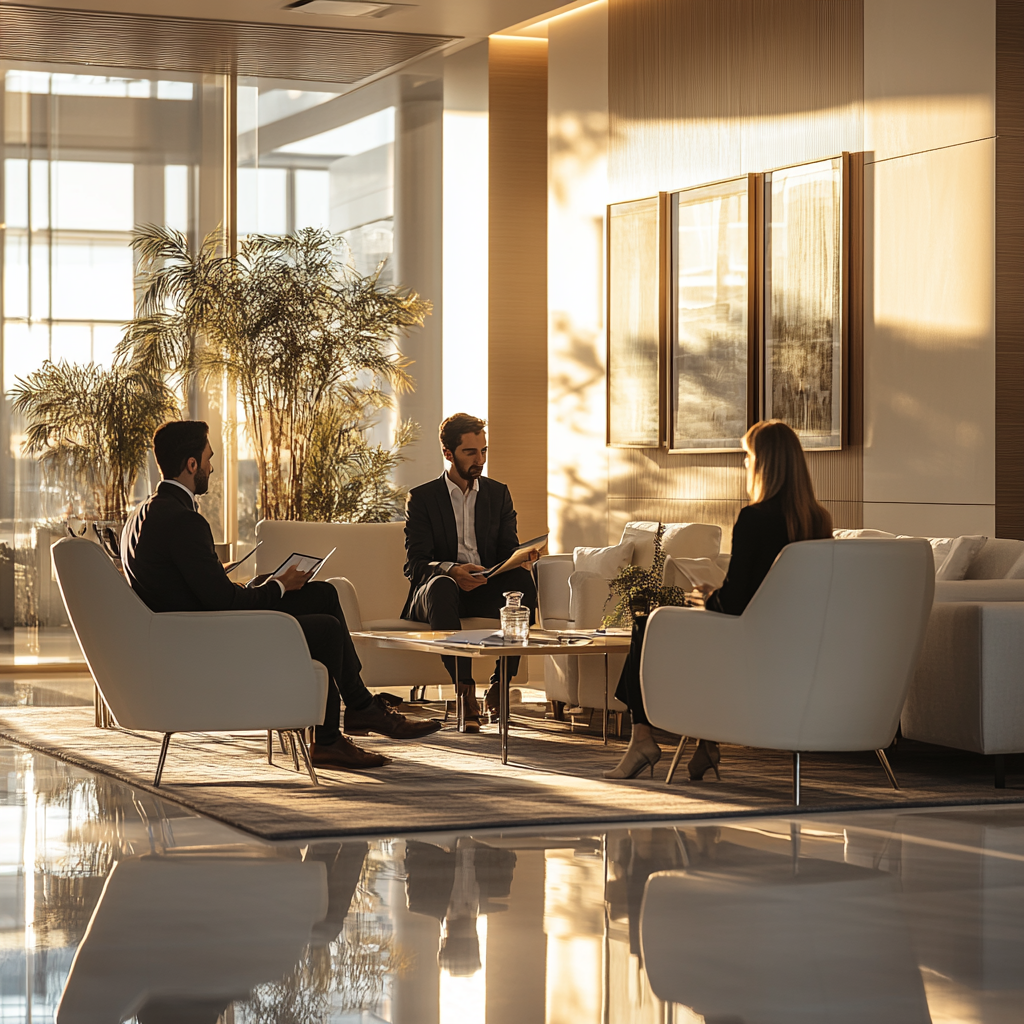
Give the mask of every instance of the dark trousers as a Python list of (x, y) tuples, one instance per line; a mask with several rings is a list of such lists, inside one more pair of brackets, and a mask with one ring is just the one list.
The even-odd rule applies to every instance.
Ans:
[(647, 619), (644, 617), (634, 621), (630, 647), (614, 696), (628, 707), (634, 724), (650, 724), (644, 708), (640, 682), (640, 658)]
[[(490, 578), (486, 584), (471, 591), (463, 591), (451, 576), (440, 575), (432, 577), (418, 589), (414, 596), (413, 615), (418, 620), (428, 622), (432, 630), (460, 630), (462, 618), (477, 617), (498, 618), (505, 601), (505, 592), (517, 591), (523, 593), (522, 604), (530, 609), (530, 622), (534, 623), (537, 604), (536, 588), (531, 572), (522, 568), (517, 568)], [(472, 684), (472, 659), (442, 656), (442, 662), (454, 683)], [(518, 672), (519, 658), (508, 658), (510, 678)], [(498, 662), (491, 678), (495, 682), (498, 677)]]
[(348, 707), (359, 709), (368, 705), (373, 697), (360, 678), (361, 665), (349, 632), (336, 590), (332, 584), (324, 581), (311, 581), (298, 590), (285, 592), (280, 609), (296, 618), (305, 636), (311, 657), (325, 665), (330, 677), (324, 721), (314, 729), (315, 743), (331, 744), (340, 734), (341, 701)]

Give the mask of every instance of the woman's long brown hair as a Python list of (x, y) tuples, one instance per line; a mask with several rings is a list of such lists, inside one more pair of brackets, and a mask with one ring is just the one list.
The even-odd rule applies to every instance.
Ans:
[(758, 422), (749, 429), (743, 439), (743, 448), (753, 460), (753, 482), (751, 502), (758, 503), (780, 495), (790, 541), (832, 538), (832, 519), (830, 513), (816, 499), (804, 454), (797, 435), (786, 423), (778, 419)]

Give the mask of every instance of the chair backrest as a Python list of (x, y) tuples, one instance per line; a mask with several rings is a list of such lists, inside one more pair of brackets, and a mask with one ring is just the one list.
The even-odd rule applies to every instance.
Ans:
[(256, 535), (263, 543), (256, 553), (256, 573), (270, 572), (293, 552), (321, 556), (337, 547), (318, 575), (318, 579), (326, 580), (332, 577), (346, 577), (356, 587), (362, 619), (398, 618), (407, 596), (408, 582), (402, 573), (405, 560), (404, 522), (380, 523), (315, 523), (263, 520), (257, 524)]
[[(791, 544), (783, 550), (726, 641), (730, 649), (717, 651), (724, 679), (711, 678), (684, 699), (692, 706), (694, 735), (751, 745), (793, 750), (840, 750), (879, 749), (892, 741), (923, 642), (934, 593), (934, 564), (930, 545), (923, 539), (900, 540), (812, 541)], [(675, 650), (673, 619), (659, 611), (648, 624), (643, 663), (671, 664), (674, 656), (681, 672), (686, 672), (686, 649)], [(658, 696), (652, 693), (647, 711), (656, 722)], [(692, 628), (718, 629), (717, 615), (702, 626), (694, 622)], [(734, 695), (731, 704), (722, 697), (727, 691)]]
[(53, 561), (59, 585), (71, 623), (97, 686), (116, 716), (117, 710), (147, 676), (147, 660), (152, 657), (149, 641), (154, 614), (134, 592), (99, 545), (84, 539), (64, 538), (52, 546)]
[(793, 544), (784, 549), (743, 615), (746, 647), (752, 669), (763, 659), (765, 677), (790, 693), (789, 721), (799, 721), (803, 749), (856, 749), (864, 739), (878, 740), (867, 745), (868, 749), (891, 743), (923, 643), (934, 594), (934, 562), (930, 545), (923, 539), (900, 540), (812, 541)]

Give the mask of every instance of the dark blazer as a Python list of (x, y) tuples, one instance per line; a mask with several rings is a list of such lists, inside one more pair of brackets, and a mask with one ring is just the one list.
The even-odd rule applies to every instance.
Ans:
[[(450, 494), (443, 476), (411, 489), (407, 504), (405, 529), (407, 558), (403, 571), (410, 582), (410, 591), (401, 617), (409, 617), (416, 590), (431, 577), (438, 573), (440, 562), (458, 562), (458, 535)], [(508, 487), (504, 484), (487, 477), (480, 477), (475, 507), (476, 544), (481, 564), (488, 567), (503, 561), (513, 553), (518, 545), (516, 514)]]
[(230, 581), (216, 553), (210, 524), (196, 511), (192, 497), (178, 485), (164, 481), (130, 516), (122, 534), (122, 554), (125, 571), (134, 591), (154, 612), (265, 609), (279, 609), (282, 601), (281, 589), (277, 583), (248, 589)]
[(779, 495), (766, 501), (746, 506), (741, 510), (733, 528), (731, 556), (727, 575), (722, 587), (713, 593), (706, 602), (706, 609), (736, 615), (741, 615), (764, 579), (781, 550), (789, 543), (788, 530)]

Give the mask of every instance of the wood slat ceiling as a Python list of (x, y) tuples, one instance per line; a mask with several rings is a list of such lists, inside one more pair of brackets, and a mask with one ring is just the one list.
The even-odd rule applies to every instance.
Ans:
[(287, 27), (267, 24), (66, 10), (3, 4), (0, 8), (0, 59), (81, 64), (181, 72), (219, 74), (235, 72), (241, 75), (347, 84), (356, 83), (456, 40), (449, 36), (299, 26)]

